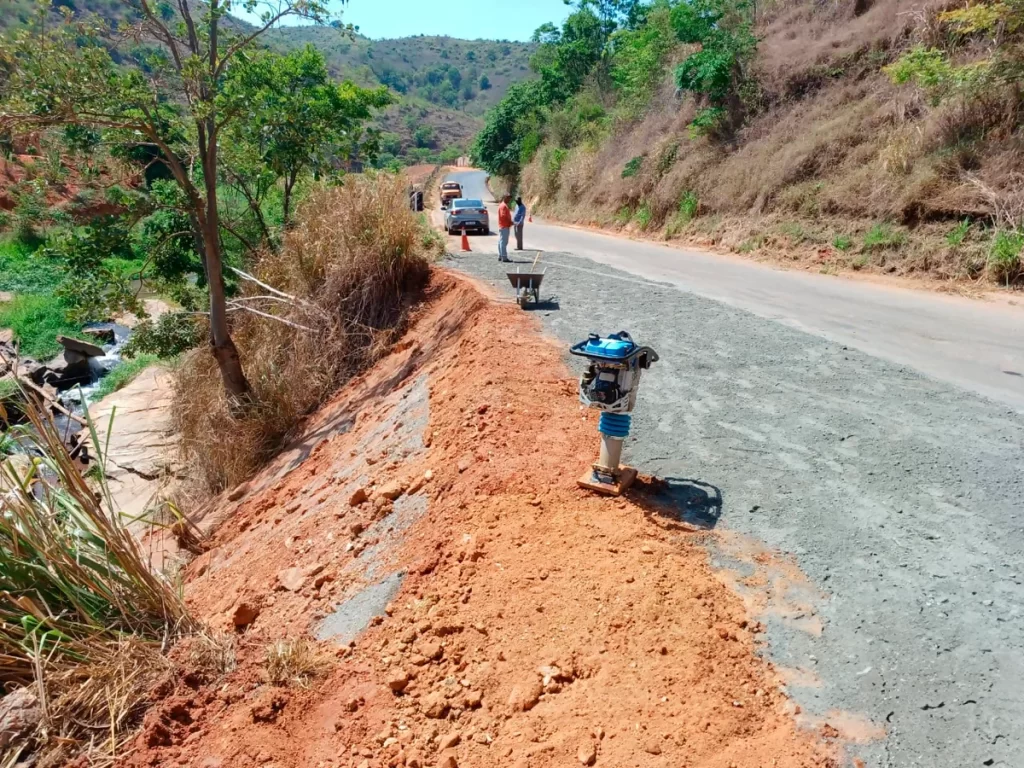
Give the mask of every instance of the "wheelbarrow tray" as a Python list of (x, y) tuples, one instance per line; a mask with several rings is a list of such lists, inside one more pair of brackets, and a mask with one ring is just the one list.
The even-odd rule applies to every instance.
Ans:
[(506, 274), (515, 289), (538, 289), (540, 286), (545, 273), (527, 273), (515, 272)]
[(539, 302), (539, 289), (545, 272), (537, 273), (529, 273), (515, 272), (513, 273), (506, 273), (510, 281), (516, 292), (516, 303), (521, 307), (525, 307), (531, 298), (535, 304)]

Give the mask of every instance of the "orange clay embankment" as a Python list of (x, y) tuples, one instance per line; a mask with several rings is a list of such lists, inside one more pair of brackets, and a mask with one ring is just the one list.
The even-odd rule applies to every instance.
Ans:
[[(275, 768), (422, 766), (496, 768), (586, 765), (692, 767), (836, 767), (838, 747), (796, 727), (770, 665), (756, 655), (758, 624), (746, 616), (741, 600), (715, 576), (697, 534), (674, 522), (658, 502), (658, 484), (642, 481), (628, 499), (602, 498), (575, 487), (597, 448), (594, 418), (583, 418), (560, 349), (541, 338), (536, 322), (513, 305), (488, 298), (467, 282), (439, 270), (410, 331), (389, 357), (345, 389), (308, 425), (306, 436), (219, 509), (212, 549), (188, 566), (186, 592), (191, 608), (211, 626), (237, 635), (238, 668), (219, 680), (197, 672), (180, 676), (150, 712), (129, 765)], [(352, 644), (322, 643), (331, 665), (305, 688), (266, 683), (266, 648), (281, 638), (312, 637), (334, 606), (374, 579), (396, 571), (408, 574), (386, 608)]]

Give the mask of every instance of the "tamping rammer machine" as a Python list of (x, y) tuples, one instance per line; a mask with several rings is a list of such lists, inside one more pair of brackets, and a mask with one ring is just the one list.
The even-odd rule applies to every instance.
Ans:
[(589, 363), (580, 380), (579, 393), (581, 403), (600, 412), (598, 428), (601, 436), (600, 455), (592, 470), (579, 479), (578, 485), (606, 494), (619, 495), (635, 481), (637, 470), (620, 464), (623, 441), (630, 431), (631, 413), (634, 409), (641, 373), (660, 358), (651, 347), (638, 346), (626, 331), (604, 337), (594, 334), (569, 348), (571, 354), (587, 358)]

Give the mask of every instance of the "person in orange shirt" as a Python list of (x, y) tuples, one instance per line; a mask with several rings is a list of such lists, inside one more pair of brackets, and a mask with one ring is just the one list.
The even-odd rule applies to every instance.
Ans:
[(501, 202), (498, 207), (498, 224), (499, 230), (498, 253), (499, 262), (510, 262), (507, 251), (510, 237), (511, 228), (513, 224), (512, 216), (509, 205), (512, 196), (505, 194)]

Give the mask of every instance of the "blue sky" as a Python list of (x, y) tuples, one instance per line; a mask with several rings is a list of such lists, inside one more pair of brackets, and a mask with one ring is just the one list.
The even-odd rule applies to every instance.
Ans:
[(493, 0), (460, 0), (434, 3), (429, 0), (351, 0), (343, 6), (336, 3), (335, 10), (341, 9), (343, 21), (359, 26), (361, 34), (371, 38), (402, 37), (420, 34), (439, 35), (470, 39), (487, 39), (528, 40), (537, 27), (548, 21), (559, 23), (567, 16), (569, 9), (562, 0), (516, 0), (499, 4)]

